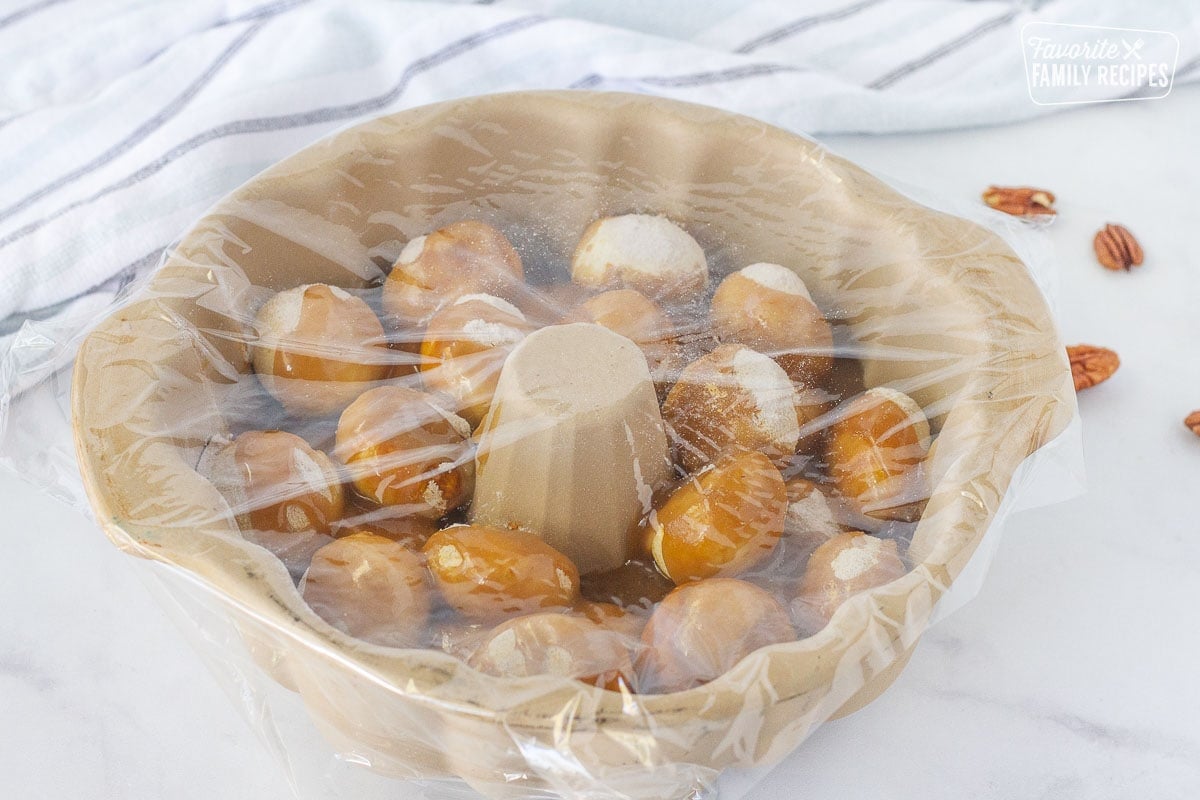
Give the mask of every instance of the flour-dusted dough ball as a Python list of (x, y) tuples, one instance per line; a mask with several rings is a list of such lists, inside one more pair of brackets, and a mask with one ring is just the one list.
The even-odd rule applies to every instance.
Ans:
[(556, 612), (541, 612), (513, 619), (501, 624), (486, 637), (468, 661), (471, 666), (485, 673), (503, 677), (523, 677), (542, 675), (571, 678), (614, 691), (634, 687), (634, 672), (630, 651), (621, 632), (611, 627), (599, 624), (583, 614)]
[(579, 571), (570, 559), (530, 532), (482, 525), (454, 525), (435, 533), (424, 546), (429, 569), (446, 604), (465, 617), (476, 620), (495, 620), (550, 608), (572, 607), (579, 598)]
[(312, 610), (332, 626), (356, 638), (383, 646), (410, 647), (419, 645), (423, 640), (430, 607), (430, 589), (420, 557), (400, 543), (369, 533), (359, 533), (336, 540), (317, 551), (301, 583), (301, 593)]
[(836, 420), (828, 431), (826, 456), (830, 473), (838, 490), (860, 512), (873, 518), (913, 521), (918, 517), (929, 492), (923, 467), (930, 447), (930, 427), (923, 410), (911, 397), (891, 388), (876, 386), (835, 409)]
[(771, 554), (783, 532), (787, 499), (785, 484), (779, 472), (766, 455), (752, 451), (737, 451), (727, 455), (684, 482), (647, 518), (650, 551), (660, 572), (677, 584), (719, 576), (732, 577), (759, 565)]
[(469, 423), (447, 409), (433, 396), (401, 386), (382, 386), (364, 393), (343, 411), (337, 426), (335, 454), (346, 467), (355, 488), (361, 496), (383, 506), (403, 506), (410, 513), (437, 519), (462, 506), (470, 499), (474, 484), (473, 455), (469, 440), (471, 432)]
[(269, 531), (288, 534), (310, 532), (329, 533), (344, 512), (344, 496), (340, 477), (328, 455), (312, 448), (303, 438), (284, 431), (246, 431), (228, 443), (210, 445), (205, 451), (197, 468), (217, 489), (230, 505), (240, 527), (247, 531)]
[(428, 391), (441, 393), (451, 398), (454, 410), (474, 427), (478, 426), (490, 407), (502, 366), (514, 346), (533, 330), (520, 310), (508, 302), (491, 294), (464, 295), (435, 313), (429, 321), (421, 347), (423, 384)]
[(795, 453), (799, 435), (793, 384), (781, 367), (768, 357), (740, 344), (722, 345), (685, 368), (666, 397), (662, 410), (675, 438), (680, 461), (690, 473), (730, 451), (740, 449), (761, 451), (780, 465)]
[(311, 447), (304, 439), (284, 431), (246, 431), (231, 441), (214, 440), (203, 450), (196, 471), (211, 482), (228, 503), (245, 540), (267, 549), (285, 565), (294, 580), (298, 580), (308, 566), (314, 552), (329, 542), (345, 506), (345, 494), (338, 471), (326, 453)]
[(258, 337), (252, 348), (253, 366), (260, 382), (290, 413), (302, 415), (324, 415), (339, 412), (360, 394), (388, 376), (390, 358), (383, 326), (365, 301), (337, 287), (324, 284), (309, 284), (280, 292), (267, 301), (258, 312), (253, 326)]
[(402, 328), (422, 325), (439, 308), (465, 294), (492, 294), (512, 301), (524, 291), (524, 272), (520, 257), (504, 234), (487, 223), (475, 220), (463, 220), (411, 240), (403, 249), (384, 284), (382, 300), (385, 312)]
[(665, 693), (686, 690), (706, 683), (722, 675), (755, 650), (765, 646), (795, 640), (796, 634), (785, 607), (764, 589), (738, 579), (714, 578), (683, 585), (671, 592), (655, 609), (642, 635), (643, 648), (637, 660), (640, 691)]
[(708, 282), (708, 267), (703, 249), (693, 237), (666, 217), (643, 214), (628, 214), (598, 219), (586, 229), (577, 246), (572, 259), (571, 273), (573, 282), (596, 288), (631, 288), (660, 301), (678, 301), (691, 299), (695, 294), (704, 290)]
[(711, 310), (713, 328), (722, 341), (742, 343), (773, 357), (794, 380), (812, 385), (826, 374), (832, 366), (832, 330), (812, 298), (802, 279), (793, 271), (781, 265), (769, 263), (756, 263), (731, 274), (722, 281), (713, 296)]
[(839, 607), (856, 594), (889, 583), (905, 574), (907, 570), (899, 554), (897, 542), (856, 531), (836, 535), (815, 550), (810, 557), (800, 584), (798, 596), (793, 606), (803, 627), (813, 632), (825, 627)]

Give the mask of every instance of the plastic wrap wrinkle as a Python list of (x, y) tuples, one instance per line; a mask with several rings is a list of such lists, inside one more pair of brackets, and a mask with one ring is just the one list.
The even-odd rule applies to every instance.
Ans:
[[(27, 323), (1, 363), (0, 451), (6, 464), (70, 503), (87, 504), (116, 546), (150, 561), (149, 581), (285, 768), (298, 797), (393, 797), (399, 779), (425, 797), (738, 797), (823, 722), (866, 705), (897, 677), (925, 630), (978, 591), (1008, 512), (1069, 494), (1079, 482), (1078, 425), (1067, 363), (1042, 292), (1055, 281), (1042, 245), (997, 214), (952, 206), (953, 216), (916, 203), (807, 139), (720, 111), (644, 97), (576, 91), (484, 96), (404, 112), (341, 132), (268, 170), (218, 204), (173, 246), (150, 278), (97, 316), (56, 327)], [(450, 425), (455, 399), (429, 393), (432, 411), (408, 406), (357, 421), (352, 438), (338, 422), (346, 405), (281, 406), (279, 382), (328, 369), (339, 353), (315, 342), (280, 360), (255, 359), (260, 309), (277, 291), (328, 283), (333, 298), (369, 306), (387, 337), (363, 362), (378, 366), (362, 387), (428, 388), (434, 364), (417, 314), (468, 301), (545, 331), (603, 289), (636, 288), (676, 326), (664, 349), (605, 331), (635, 363), (636, 402), (522, 409), (524, 385), (504, 369), (534, 335), (482, 317), (465, 326), (453, 351), (496, 362), (496, 371), (456, 372), (464, 396), (494, 393), (478, 426)], [(832, 356), (828, 373), (805, 372), (743, 332), (731, 381), (751, 388), (752, 409), (713, 389), (731, 425), (771, 410), (770, 429), (800, 433), (797, 453), (768, 453), (781, 478), (812, 480), (828, 512), (780, 515), (778, 532), (742, 531), (734, 520), (771, 519), (777, 482), (704, 498), (710, 550), (697, 550), (689, 516), (645, 553), (640, 540), (670, 495), (737, 451), (736, 444), (689, 477), (679, 465), (680, 437), (656, 410), (684, 366), (712, 351), (707, 305), (724, 276), (753, 264), (744, 315), (769, 326), (771, 305), (805, 288), (832, 329), (833, 352), (798, 342), (795, 353)], [(398, 649), (365, 642), (345, 620), (332, 625), (305, 602), (305, 567), (318, 549), (349, 537), (369, 557), (346, 584), (359, 611), (389, 607), (389, 585), (367, 582), (373, 562), (403, 575), (434, 529), (485, 527), (479, 541), (517, 542), (510, 529), (525, 526), (580, 564), (585, 592), (543, 570), (536, 548), (489, 573), (461, 554), (446, 569), (489, 576), (497, 602), (454, 609), (449, 591), (421, 572), (413, 591), (430, 593), (419, 646)], [(654, 564), (750, 546), (765, 550), (705, 574), (739, 581), (740, 608), (764, 627), (704, 624), (655, 639), (641, 629), (667, 623)], [(287, 430), (333, 460), (345, 497), (336, 519), (315, 522), (305, 492), (321, 491), (324, 468), (303, 451), (258, 453), (255, 469), (279, 470), (279, 487), (259, 494), (214, 486), (210, 456), (251, 431)], [(461, 661), (518, 608), (573, 617), (539, 630), (563, 652), (539, 651), (552, 675), (496, 676)], [(657, 254), (653, 270), (605, 271), (610, 264), (588, 263), (588, 287), (570, 281), (577, 243), (596, 219), (632, 214), (659, 217), (627, 243)], [(681, 664), (734, 652), (721, 674), (664, 694), (638, 684), (670, 672), (660, 640), (682, 647)], [(695, 241), (708, 264), (708, 289), (681, 291), (665, 265), (681, 241)], [(865, 529), (874, 548), (818, 562), (831, 531), (788, 533), (786, 525)], [(793, 421), (760, 395), (783, 380), (818, 392), (815, 406)], [(839, 596), (877, 566), (872, 553), (894, 543), (905, 573)], [(603, 507), (628, 516), (608, 534), (574, 530), (569, 523)], [(880, 412), (848, 412), (848, 402), (877, 386)], [(521, 281), (496, 248), (492, 228), (519, 254)], [(479, 223), (448, 243), (432, 233), (465, 220)], [(497, 667), (510, 672), (533, 663), (514, 649)], [(249, 513), (263, 510), (267, 529), (242, 532)], [(652, 436), (668, 436), (675, 462), (664, 461)], [(228, 481), (250, 480), (236, 459), (224, 467)], [(360, 480), (373, 474), (382, 488), (371, 502)], [(914, 413), (925, 429), (886, 417)], [(621, 599), (617, 614), (590, 594)], [(406, 499), (375, 509), (388, 491)], [(289, 331), (303, 310), (284, 308)], [(58, 371), (79, 350), (72, 375)], [(792, 635), (778, 636), (780, 613)]]

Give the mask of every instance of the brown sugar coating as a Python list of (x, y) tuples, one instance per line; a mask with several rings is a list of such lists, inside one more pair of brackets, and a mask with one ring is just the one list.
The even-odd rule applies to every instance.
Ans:
[(677, 314), (671, 318), (676, 336), (673, 340), (671, 347), (653, 375), (660, 403), (664, 402), (671, 389), (688, 366), (710, 354), (721, 345), (708, 328), (706, 319), (698, 322), (689, 317), (681, 317)]
[(502, 366), (512, 348), (533, 329), (519, 310), (504, 300), (490, 295), (465, 295), (435, 313), (429, 321), (421, 347), (423, 384), (428, 391), (444, 394), (451, 399), (454, 410), (475, 428), (479, 425), (490, 406)]
[(824, 445), (826, 427), (830, 421), (826, 416), (835, 406), (835, 396), (825, 389), (795, 383), (795, 399), (794, 404), (799, 430), (796, 452), (807, 455), (814, 455), (820, 452)]
[(406, 245), (385, 281), (382, 300), (384, 310), (402, 328), (422, 325), (439, 307), (466, 294), (484, 293), (511, 299), (523, 288), (524, 272), (520, 257), (505, 236), (491, 225), (477, 220), (463, 220), (446, 226), (424, 236), (415, 238)]
[(570, 560), (532, 533), (480, 525), (459, 525), (444, 529), (431, 536), (424, 548), (429, 569), (445, 602), (458, 613), (472, 620), (495, 620), (552, 608), (569, 608), (579, 600), (579, 572)]
[(819, 384), (828, 394), (832, 402), (839, 403), (865, 391), (865, 386), (862, 363), (854, 358), (842, 356), (833, 358), (833, 363), (829, 372)]
[(742, 343), (774, 358), (793, 380), (811, 384), (820, 379), (830, 370), (833, 341), (831, 329), (820, 310), (813, 302), (803, 282), (793, 271), (777, 264), (759, 263), (730, 274), (719, 285), (712, 299), (711, 311), (713, 328), (722, 341)]
[(648, 611), (651, 606), (660, 601), (674, 588), (674, 584), (660, 573), (651, 560), (634, 559), (615, 569), (583, 576), (581, 590), (584, 597), (591, 601), (610, 604), (640, 612)]
[(800, 584), (797, 600), (795, 604), (797, 617), (805, 627), (814, 632), (825, 626), (843, 603), (858, 593), (886, 584), (904, 575), (907, 570), (899, 554), (897, 543), (857, 531), (851, 531), (834, 536), (815, 550), (810, 557)]
[(372, 533), (406, 545), (418, 551), (438, 528), (437, 521), (400, 506), (380, 506), (349, 491), (344, 516), (334, 524), (332, 536), (342, 538), (358, 533)]
[(693, 472), (727, 452), (738, 449), (761, 451), (778, 463), (782, 463), (795, 452), (799, 437), (794, 388), (786, 373), (770, 359), (742, 345), (729, 344), (718, 347), (683, 370), (668, 394), (662, 408), (663, 416), (674, 434), (678, 459), (687, 471)]
[(583, 615), (559, 612), (541, 612), (505, 621), (485, 637), (468, 661), (472, 667), (489, 674), (505, 677), (521, 677), (544, 675), (570, 678), (611, 690), (631, 689), (634, 685), (634, 671), (629, 649), (622, 634)]
[(730, 453), (683, 483), (665, 502), (648, 517), (649, 547), (659, 570), (677, 584), (719, 576), (734, 576), (762, 563), (770, 554), (783, 532), (787, 500), (784, 482), (779, 472), (765, 455), (750, 450)]
[(827, 457), (830, 473), (838, 490), (864, 514), (881, 519), (911, 520), (918, 516), (928, 493), (922, 467), (930, 445), (929, 425), (920, 407), (908, 396), (894, 390), (880, 387), (865, 392), (838, 409), (827, 439)]
[(259, 311), (253, 324), (258, 338), (252, 348), (253, 365), (261, 385), (291, 413), (301, 415), (324, 415), (338, 412), (374, 383), (386, 378), (391, 368), (388, 347), (382, 325), (365, 301), (341, 289), (324, 284), (310, 284), (277, 293)]
[(303, 597), (310, 607), (329, 624), (356, 638), (383, 646), (400, 647), (416, 646), (422, 641), (430, 606), (430, 591), (420, 557), (403, 545), (370, 533), (360, 533), (331, 542), (316, 552), (301, 584)]
[(763, 646), (795, 640), (796, 634), (784, 606), (768, 592), (752, 584), (736, 579), (715, 578), (679, 586), (657, 606), (642, 635), (643, 649), (637, 659), (640, 691), (665, 693), (685, 690), (709, 682), (728, 671), (746, 656)]
[(437, 519), (469, 501), (473, 485), (473, 464), (469, 441), (470, 427), (466, 421), (445, 409), (430, 395), (400, 386), (384, 386), (366, 392), (344, 410), (337, 427), (335, 454), (344, 463), (358, 493), (380, 505), (408, 507), (410, 512)]

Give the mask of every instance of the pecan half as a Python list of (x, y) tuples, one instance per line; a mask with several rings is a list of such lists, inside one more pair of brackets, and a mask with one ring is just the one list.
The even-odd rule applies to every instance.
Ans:
[(1100, 264), (1111, 270), (1130, 270), (1132, 266), (1142, 265), (1144, 255), (1141, 246), (1129, 231), (1122, 226), (1110, 223), (1096, 233), (1094, 240), (1094, 249)]
[(1110, 349), (1090, 345), (1082, 344), (1067, 347), (1073, 380), (1076, 391), (1092, 387), (1106, 380), (1116, 372), (1120, 364), (1118, 355)]
[(982, 195), (984, 202), (991, 207), (1014, 216), (1027, 216), (1053, 215), (1057, 212), (1052, 208), (1055, 198), (1054, 194), (1048, 191), (1031, 187), (1004, 187), (990, 186)]
[(1195, 410), (1184, 419), (1184, 425), (1189, 428), (1192, 432), (1198, 436), (1200, 436), (1200, 410)]

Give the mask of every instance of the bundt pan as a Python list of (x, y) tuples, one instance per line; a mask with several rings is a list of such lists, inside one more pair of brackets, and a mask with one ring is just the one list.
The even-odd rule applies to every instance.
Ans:
[[(348, 129), (281, 162), (224, 199), (186, 234), (145, 288), (93, 331), (79, 350), (72, 407), (79, 463), (96, 515), (118, 548), (192, 573), (225, 605), (258, 661), (277, 681), (296, 691), (333, 747), (382, 773), (408, 779), (459, 776), (489, 796), (614, 794), (650, 798), (680, 797), (709, 786), (724, 767), (769, 764), (793, 750), (817, 724), (870, 703), (896, 678), (928, 624), (934, 606), (964, 568), (994, 516), (1017, 466), (1064, 429), (1076, 411), (1066, 358), (1043, 298), (1021, 261), (996, 235), (974, 224), (918, 205), (807, 139), (732, 113), (650, 97), (590, 92), (531, 92), (477, 97), (406, 111)], [(470, 217), (490, 221), (561, 281), (578, 235), (595, 217), (631, 211), (662, 213), (683, 224), (704, 246), (717, 273), (762, 260), (798, 269), (821, 308), (849, 331), (868, 386), (888, 385), (910, 394), (925, 408), (938, 435), (928, 463), (933, 492), (908, 548), (909, 574), (847, 602), (817, 636), (761, 649), (708, 685), (675, 694), (626, 697), (564, 679), (503, 679), (482, 675), (441, 652), (382, 648), (350, 639), (307, 608), (282, 562), (241, 536), (225, 501), (194, 469), (207, 440), (236, 426), (248, 403), (247, 321), (261, 293), (318, 281), (355, 288), (379, 282), (397, 245), (447, 222)]]

